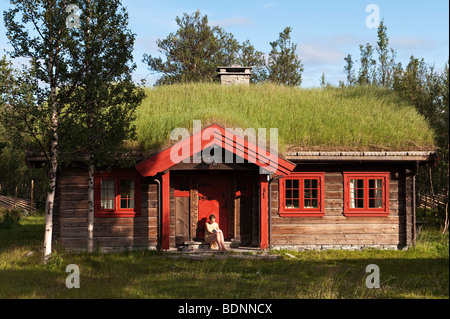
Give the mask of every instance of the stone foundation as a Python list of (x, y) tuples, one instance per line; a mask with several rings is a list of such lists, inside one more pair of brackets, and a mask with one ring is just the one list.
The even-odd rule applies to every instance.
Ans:
[(283, 250), (302, 251), (306, 251), (313, 250), (317, 251), (334, 250), (361, 251), (370, 249), (387, 250), (407, 250), (408, 247), (401, 245), (272, 245), (270, 249), (277, 250)]

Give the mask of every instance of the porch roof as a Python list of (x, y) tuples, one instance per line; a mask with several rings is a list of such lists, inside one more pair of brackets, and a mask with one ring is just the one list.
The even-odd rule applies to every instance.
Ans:
[(295, 168), (296, 164), (280, 157), (272, 150), (268, 151), (251, 142), (216, 124), (213, 124), (200, 131), (182, 140), (168, 148), (138, 163), (135, 167), (142, 176), (154, 176), (185, 160), (211, 146), (218, 146), (239, 156), (263, 169), (269, 173), (283, 176), (288, 174)]

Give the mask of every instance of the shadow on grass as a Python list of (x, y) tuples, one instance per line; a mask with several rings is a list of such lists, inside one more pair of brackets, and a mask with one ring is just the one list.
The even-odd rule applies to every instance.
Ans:
[[(449, 260), (444, 258), (392, 258), (321, 260), (265, 260), (228, 258), (220, 260), (212, 258), (200, 261), (196, 261), (183, 258), (174, 259), (158, 253), (141, 252), (124, 254), (66, 254), (58, 270), (51, 270), (37, 262), (36, 257), (20, 261), (15, 268), (0, 270), (0, 298), (126, 298), (213, 299), (264, 299), (268, 298), (299, 299), (305, 298), (313, 299), (420, 298), (449, 298)], [(80, 269), (80, 289), (69, 289), (64, 285), (67, 275), (64, 271), (67, 264), (77, 264)], [(365, 284), (368, 274), (365, 267), (369, 264), (377, 264), (380, 270), (380, 288), (368, 289)]]

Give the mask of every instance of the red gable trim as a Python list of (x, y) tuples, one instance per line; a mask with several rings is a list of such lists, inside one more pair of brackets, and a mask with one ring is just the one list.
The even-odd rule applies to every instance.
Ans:
[(160, 172), (164, 171), (190, 157), (191, 155), (196, 154), (211, 146), (216, 145), (229, 151), (265, 169), (271, 173), (279, 175), (288, 175), (294, 168), (297, 165), (280, 157), (272, 152), (268, 152), (264, 149), (251, 142), (244, 139), (216, 124), (214, 124), (196, 133), (151, 157), (139, 163), (135, 166), (142, 176), (153, 176)]

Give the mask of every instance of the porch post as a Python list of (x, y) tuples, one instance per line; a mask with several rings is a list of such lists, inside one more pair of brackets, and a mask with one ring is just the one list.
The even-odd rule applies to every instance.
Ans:
[(169, 229), (170, 221), (170, 175), (168, 171), (162, 175), (162, 211), (161, 209), (162, 214), (161, 223), (162, 223), (161, 228), (161, 249), (169, 249), (170, 245), (170, 227)]
[(260, 232), (260, 249), (268, 249), (268, 199), (270, 194), (268, 194), (268, 184), (267, 175), (260, 175)]

